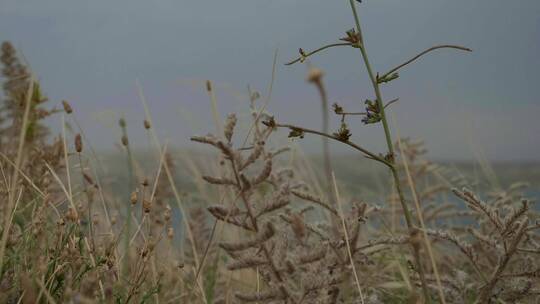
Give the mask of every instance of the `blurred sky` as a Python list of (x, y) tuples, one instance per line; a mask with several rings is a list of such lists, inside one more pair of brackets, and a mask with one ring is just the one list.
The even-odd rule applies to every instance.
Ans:
[[(99, 0), (87, 1), (65, 0), (0, 0), (0, 40), (10, 40), (27, 58), (54, 105), (64, 98), (71, 102), (93, 145), (99, 149), (111, 148), (119, 137), (115, 122), (120, 115), (125, 115), (135, 142), (142, 146), (146, 144), (142, 122), (144, 112), (137, 92), (136, 79), (140, 81), (161, 136), (182, 147), (192, 147), (187, 138), (194, 133), (203, 134), (213, 129), (208, 98), (204, 88), (204, 79), (214, 80), (221, 115), (234, 111), (247, 112), (246, 84), (265, 95), (270, 80), (274, 50), (278, 49), (278, 62), (274, 88), (268, 110), (281, 122), (293, 122), (313, 128), (320, 128), (320, 106), (316, 89), (305, 82), (306, 65), (283, 66), (284, 62), (296, 56), (299, 47), (310, 50), (326, 43), (334, 42), (354, 25), (348, 0), (229, 0), (225, 1), (177, 0)], [(387, 100), (400, 97), (400, 101), (391, 107), (401, 135), (424, 139), (434, 159), (472, 159), (480, 152), (492, 160), (540, 160), (540, 58), (540, 0), (503, 1), (499, 0), (365, 0), (359, 6), (367, 48), (376, 71), (384, 72), (420, 51), (435, 44), (447, 43), (464, 45), (473, 49), (473, 54), (446, 50), (435, 52), (401, 71), (399, 79), (383, 87), (383, 95)], [(358, 50), (341, 47), (314, 57), (310, 63), (323, 69), (331, 102), (338, 102), (352, 110), (362, 111), (363, 100), (373, 96)], [(362, 126), (358, 120), (352, 127), (354, 139), (376, 151), (385, 148), (380, 126)], [(304, 145), (308, 151), (317, 151), (319, 139), (306, 139)], [(335, 153), (348, 153), (347, 148), (334, 148)], [(340, 125), (335, 116), (331, 124), (336, 130)], [(61, 124), (58, 116), (50, 123), (54, 126)]]

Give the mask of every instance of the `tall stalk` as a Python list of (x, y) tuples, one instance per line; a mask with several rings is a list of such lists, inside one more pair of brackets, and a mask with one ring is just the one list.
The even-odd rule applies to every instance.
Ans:
[[(380, 88), (380, 83), (387, 83), (399, 77), (397, 71), (417, 60), (428, 53), (441, 49), (453, 49), (470, 52), (471, 49), (457, 45), (444, 44), (431, 47), (423, 51), (380, 76), (373, 71), (365, 46), (360, 23), (354, 0), (349, 0), (355, 23), (356, 29), (352, 29), (346, 32), (347, 36), (339, 39), (344, 43), (332, 43), (309, 52), (299, 49), (300, 57), (285, 64), (290, 65), (303, 62), (308, 58), (326, 49), (345, 46), (353, 47), (360, 50), (361, 56), (371, 82), (375, 95), (376, 101), (366, 100), (366, 112), (347, 112), (338, 104), (333, 105), (334, 112), (342, 117), (340, 130), (330, 135), (326, 130), (322, 132), (308, 129), (295, 125), (278, 123), (272, 118), (264, 122), (265, 125), (277, 128), (286, 128), (290, 130), (289, 137), (302, 137), (307, 133), (313, 134), (345, 144), (358, 151), (368, 158), (383, 164), (388, 167), (393, 178), (395, 188), (399, 197), (408, 230), (416, 270), (420, 278), (425, 303), (430, 303), (428, 288), (419, 253), (420, 247), (414, 241), (418, 232), (406, 202), (400, 183), (397, 166), (396, 167), (393, 142), (385, 109), (398, 99), (395, 99), (384, 104)], [(346, 116), (365, 116), (362, 120), (365, 124), (373, 124), (381, 122), (383, 126), (387, 148), (387, 153), (383, 155), (373, 152), (350, 140), (351, 134), (345, 120)], [(323, 116), (323, 124), (325, 119)]]
[[(358, 14), (355, 5), (354, 0), (349, 0), (359, 38), (359, 47), (364, 64), (366, 68), (375, 93), (378, 108), (385, 134), (387, 144), (388, 154), (387, 160), (389, 163), (389, 167), (394, 180), (394, 184), (404, 213), (407, 226), (410, 235), (414, 234), (415, 228), (401, 188), (399, 178), (394, 159), (394, 149), (391, 134), (386, 115), (379, 84), (373, 72), (367, 53), (365, 46), (361, 27)], [(423, 292), (426, 304), (430, 302), (428, 288), (426, 283), (424, 271), (420, 259), (419, 248), (415, 246), (412, 246), (416, 266), (419, 274)]]
[[(119, 119), (119, 125), (121, 129), (122, 133), (121, 141), (126, 150), (127, 154), (128, 183), (128, 197), (135, 188), (133, 166), (133, 156), (130, 147), (128, 138), (126, 122), (124, 118)], [(123, 270), (126, 274), (129, 266), (129, 249), (131, 232), (132, 220), (132, 205), (129, 199), (126, 199), (125, 203), (126, 209), (125, 211), (126, 215), (126, 228), (124, 243), (125, 257), (123, 265)]]

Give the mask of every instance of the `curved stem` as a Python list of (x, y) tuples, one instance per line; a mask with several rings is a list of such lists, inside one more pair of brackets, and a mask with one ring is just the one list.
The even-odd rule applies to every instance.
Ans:
[[(298, 130), (305, 133), (315, 134), (321, 136), (338, 141), (350, 146), (366, 155), (369, 158), (380, 162), (391, 168), (392, 168), (392, 164), (391, 164), (383, 158), (350, 141), (344, 141), (337, 137), (333, 135), (328, 134), (318, 131), (292, 125), (288, 124), (280, 124), (276, 123), (271, 126), (275, 127), (288, 128), (294, 130)], [(266, 125), (268, 123), (262, 122)]]
[(323, 50), (334, 47), (345, 46), (352, 46), (352, 44), (350, 43), (336, 43), (332, 44), (326, 45), (308, 53), (294, 60), (284, 64), (287, 65), (291, 65), (300, 61), (302, 61), (307, 58)]
[(430, 52), (435, 50), (444, 48), (448, 48), (466, 51), (468, 52), (472, 52), (472, 49), (461, 46), (455, 45), (438, 45), (427, 49), (418, 54), (405, 62), (392, 69), (386, 73), (379, 77), (379, 79), (381, 79), (385, 78), (407, 65), (413, 62), (422, 56)]

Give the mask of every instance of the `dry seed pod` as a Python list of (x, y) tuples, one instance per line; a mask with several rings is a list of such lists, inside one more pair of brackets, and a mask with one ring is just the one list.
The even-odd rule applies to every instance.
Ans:
[(82, 141), (81, 135), (78, 132), (75, 137), (74, 144), (75, 142), (75, 148), (77, 153), (81, 153), (82, 151), (83, 146)]
[(151, 209), (152, 202), (148, 200), (144, 199), (143, 202), (143, 210), (145, 213), (149, 213)]
[(148, 120), (144, 120), (144, 126), (146, 130), (147, 128), (147, 130), (151, 128), (151, 125), (149, 121)]
[(132, 205), (133, 205), (137, 204), (138, 200), (138, 191), (133, 191), (130, 196), (130, 201)]
[(229, 114), (226, 121), (224, 131), (225, 138), (226, 138), (228, 142), (231, 142), (235, 126), (236, 126), (237, 120), (236, 115), (234, 114)]
[(73, 110), (70, 104), (65, 100), (63, 100), (62, 103), (64, 110), (67, 114), (71, 114), (73, 111)]
[(91, 185), (95, 185), (95, 184), (91, 176), (85, 172), (83, 172), (83, 177), (86, 181), (88, 183)]
[(212, 84), (210, 80), (207, 80), (206, 83), (206, 88), (208, 92), (212, 91)]
[(308, 75), (306, 79), (307, 82), (312, 83), (316, 83), (320, 82), (323, 76), (324, 76), (324, 72), (320, 69), (316, 68), (311, 68), (308, 73)]
[(128, 146), (129, 142), (127, 136), (123, 135), (121, 139), (121, 141), (124, 146)]

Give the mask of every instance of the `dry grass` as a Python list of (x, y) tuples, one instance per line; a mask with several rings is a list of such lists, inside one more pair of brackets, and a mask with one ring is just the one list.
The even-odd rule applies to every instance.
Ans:
[[(61, 110), (47, 107), (38, 82), (7, 41), (2, 46), (4, 93), (0, 115), (0, 238), (0, 303), (393, 303), (535, 303), (540, 301), (540, 216), (532, 202), (523, 196), (523, 184), (516, 183), (505, 189), (495, 186), (484, 193), (473, 193), (464, 177), (426, 159), (423, 143), (400, 137), (394, 142), (385, 112), (394, 101), (383, 103), (380, 86), (398, 78), (397, 71), (435, 49), (446, 48), (468, 49), (450, 44), (430, 48), (379, 77), (371, 70), (354, 1), (350, 1), (357, 29), (348, 31), (343, 43), (329, 45), (307, 53), (300, 49), (300, 57), (290, 63), (303, 62), (316, 53), (336, 46), (358, 48), (373, 85), (375, 99), (365, 101), (365, 112), (352, 112), (334, 104), (334, 112), (342, 119), (336, 132), (330, 133), (327, 98), (322, 71), (312, 68), (308, 77), (321, 94), (323, 128), (321, 132), (279, 122), (267, 112), (272, 86), (265, 97), (249, 89), (247, 98), (250, 115), (243, 131), (235, 113), (222, 118), (217, 109), (218, 98), (210, 80), (206, 84), (215, 133), (190, 138), (204, 149), (206, 155), (178, 154), (159, 139), (141, 86), (138, 90), (146, 113), (139, 127), (147, 131), (149, 149), (157, 166), (148, 168), (132, 149), (125, 119), (119, 118), (119, 141), (125, 174), (122, 188), (114, 187), (94, 149), (87, 142), (84, 130), (69, 127), (77, 126), (77, 107), (63, 100)], [(343, 143), (387, 170), (378, 205), (364, 200), (361, 187), (354, 193), (346, 193), (342, 184), (359, 182), (336, 178), (328, 146), (331, 142)], [(317, 175), (312, 162), (294, 147), (277, 145), (278, 128), (289, 128), (289, 137), (297, 138), (312, 135), (323, 137), (324, 175)], [(379, 124), (384, 129), (388, 151), (378, 154), (355, 142), (347, 124), (360, 115), (364, 124)], [(52, 137), (42, 119), (62, 111), (62, 136)], [(187, 188), (178, 181), (179, 172), (187, 172), (191, 179)]]

